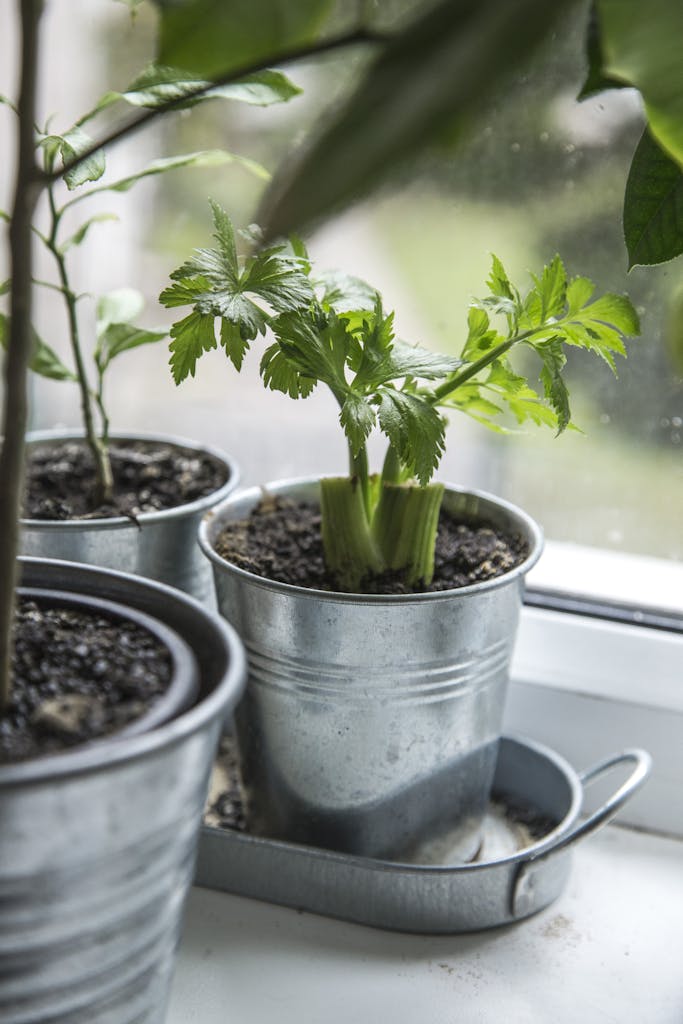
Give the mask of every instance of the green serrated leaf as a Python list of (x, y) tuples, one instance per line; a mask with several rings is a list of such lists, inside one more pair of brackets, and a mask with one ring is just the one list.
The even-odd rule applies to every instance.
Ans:
[(322, 290), (321, 300), (324, 305), (339, 314), (362, 311), (369, 311), (374, 309), (378, 298), (378, 291), (361, 278), (337, 271), (331, 271), (321, 275), (315, 282)]
[(503, 297), (514, 302), (516, 299), (516, 295), (501, 261), (495, 254), (492, 254), (492, 266), (491, 271), (487, 280), (487, 285), (493, 296)]
[(634, 336), (640, 334), (640, 326), (638, 314), (627, 296), (610, 293), (605, 293), (581, 311), (580, 318), (590, 321), (593, 325), (602, 324), (608, 329), (612, 328), (626, 335)]
[(327, 384), (341, 402), (348, 390), (345, 374), (345, 367), (352, 339), (344, 319), (338, 318), (333, 314), (324, 322), (318, 324), (311, 318), (305, 318), (297, 313), (283, 313), (274, 320), (271, 325), (282, 349), (292, 365), (305, 377)]
[(444, 354), (433, 352), (416, 345), (411, 345), (396, 339), (393, 345), (391, 351), (384, 359), (377, 375), (377, 383), (384, 383), (390, 380), (397, 380), (407, 376), (425, 380), (436, 380), (454, 372), (463, 365), (463, 360)]
[(348, 391), (340, 413), (340, 422), (347, 438), (353, 456), (357, 456), (375, 424), (376, 416), (375, 411), (363, 397), (352, 391)]
[(160, 303), (166, 307), (171, 308), (194, 304), (198, 298), (210, 290), (211, 284), (208, 278), (198, 276), (193, 278), (185, 277), (179, 277), (177, 271), (170, 276), (175, 279), (173, 284), (162, 291), (159, 297)]
[(101, 372), (104, 372), (114, 358), (125, 352), (144, 345), (158, 342), (166, 338), (168, 333), (164, 330), (155, 331), (137, 327), (129, 323), (110, 323), (103, 331), (98, 340), (98, 344), (95, 353), (95, 359)]
[(72, 235), (59, 246), (59, 253), (64, 254), (72, 248), (82, 243), (92, 226), (99, 223), (110, 221), (118, 221), (119, 219), (115, 214), (101, 213), (91, 217)]
[(588, 278), (582, 277), (576, 277), (568, 283), (566, 296), (568, 316), (579, 311), (590, 299), (594, 293), (595, 287), (593, 283)]
[(396, 450), (402, 462), (423, 486), (429, 482), (443, 454), (445, 443), (445, 425), (442, 417), (434, 406), (424, 398), (384, 386), (378, 393), (379, 408), (378, 413), (380, 427)]
[(633, 158), (625, 190), (623, 223), (630, 269), (637, 265), (652, 265), (666, 262), (683, 253), (683, 169), (665, 153), (646, 129), (641, 138)]
[(538, 319), (540, 323), (545, 323), (551, 318), (556, 318), (562, 315), (565, 307), (567, 287), (567, 276), (561, 258), (557, 254), (549, 265), (545, 266), (540, 278), (533, 276), (536, 286), (536, 290), (540, 304)]
[(300, 259), (287, 253), (283, 246), (270, 247), (250, 256), (240, 268), (235, 241), (235, 233), (229, 218), (217, 203), (211, 202), (217, 249), (197, 249), (193, 257), (170, 275), (175, 283), (162, 293), (159, 301), (168, 306), (191, 304), (199, 315), (217, 317), (229, 323), (224, 334), (226, 350), (237, 367), (242, 362), (244, 343), (265, 332), (271, 308), (279, 313), (306, 309), (313, 299), (313, 289)]
[(562, 377), (562, 371), (566, 363), (566, 358), (560, 341), (555, 340), (541, 346), (537, 346), (536, 350), (541, 356), (543, 363), (540, 379), (543, 384), (546, 397), (550, 403), (557, 417), (557, 430), (560, 434), (565, 430), (570, 420), (569, 392)]
[(490, 320), (486, 311), (472, 304), (468, 310), (468, 336), (462, 351), (462, 359), (470, 362), (474, 361), (497, 345), (502, 339), (497, 331), (490, 329)]
[(172, 339), (169, 348), (171, 353), (170, 366), (175, 383), (178, 384), (188, 376), (195, 376), (196, 363), (203, 353), (216, 348), (216, 342), (213, 316), (205, 316), (193, 311), (181, 321), (174, 324), (170, 332)]
[(309, 377), (303, 376), (300, 372), (288, 359), (278, 343), (274, 343), (265, 350), (260, 365), (260, 372), (265, 386), (271, 390), (275, 390), (283, 393), (294, 399), (305, 398), (315, 389), (316, 382)]
[(10, 292), (11, 288), (11, 279), (8, 279), (0, 283), (0, 296), (4, 295)]
[(238, 323), (234, 323), (227, 319), (223, 319), (221, 323), (220, 338), (220, 342), (228, 357), (238, 371), (240, 370), (246, 353), (249, 347), (249, 339), (243, 336)]

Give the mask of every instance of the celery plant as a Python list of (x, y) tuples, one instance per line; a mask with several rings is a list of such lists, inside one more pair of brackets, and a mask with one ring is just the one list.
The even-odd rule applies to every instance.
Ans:
[[(321, 480), (322, 533), (327, 566), (343, 590), (356, 591), (366, 576), (390, 570), (403, 571), (408, 586), (430, 583), (433, 574), (435, 542), (443, 485), (431, 481), (445, 447), (445, 410), (460, 410), (499, 430), (498, 419), (506, 410), (519, 424), (529, 420), (562, 432), (570, 425), (569, 395), (563, 376), (567, 346), (583, 347), (601, 357), (616, 372), (614, 354), (625, 355), (624, 336), (639, 333), (638, 316), (627, 297), (609, 294), (593, 299), (594, 285), (583, 276), (569, 280), (560, 256), (553, 258), (523, 297), (494, 255), (486, 298), (472, 302), (468, 317), (468, 334), (459, 359), (405, 343), (394, 336), (393, 313), (385, 313), (379, 293), (358, 279), (336, 275), (316, 281), (302, 243), (257, 248), (254, 228), (247, 236), (252, 251), (242, 260), (238, 257), (234, 229), (225, 211), (212, 203), (217, 249), (202, 249), (171, 275), (173, 283), (159, 297), (166, 307), (192, 306), (192, 311), (171, 328), (171, 368), (176, 384), (194, 373), (199, 356), (220, 344), (238, 371), (251, 341), (269, 329), (274, 339), (262, 355), (260, 370), (264, 385), (296, 399), (307, 397), (319, 383), (327, 386), (335, 398), (349, 450), (349, 477)], [(510, 352), (517, 347), (533, 351), (540, 361), (540, 394), (510, 365)], [(370, 474), (366, 441), (376, 425), (389, 442), (381, 473)]]

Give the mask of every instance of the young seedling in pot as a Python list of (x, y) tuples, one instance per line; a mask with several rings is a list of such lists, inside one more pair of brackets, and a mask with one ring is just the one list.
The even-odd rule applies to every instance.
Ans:
[[(571, 424), (569, 394), (563, 375), (567, 346), (582, 347), (603, 358), (615, 372), (615, 354), (625, 355), (624, 337), (639, 334), (638, 317), (628, 297), (608, 293), (594, 299), (594, 285), (584, 276), (570, 280), (558, 255), (532, 281), (524, 297), (494, 255), (486, 297), (472, 302), (468, 315), (468, 334), (459, 359), (436, 353), (395, 338), (392, 313), (385, 313), (379, 292), (358, 279), (335, 275), (316, 279), (302, 243), (258, 248), (258, 232), (248, 232), (249, 254), (239, 259), (232, 224), (223, 209), (213, 203), (216, 249), (201, 249), (171, 275), (173, 283), (159, 297), (166, 307), (192, 306), (192, 312), (171, 327), (171, 368), (176, 384), (194, 373), (199, 356), (220, 344), (238, 372), (252, 340), (269, 330), (274, 338), (261, 357), (260, 370), (264, 385), (296, 399), (308, 397), (319, 383), (329, 387), (339, 406), (339, 418), (349, 449), (349, 476), (321, 479), (322, 535), (326, 565), (342, 591), (362, 591), (363, 581), (389, 570), (403, 572), (406, 585), (418, 589), (431, 583), (443, 484), (431, 481), (445, 447), (445, 411), (458, 409), (500, 431), (497, 421), (507, 410), (520, 425), (528, 420), (561, 433)], [(510, 363), (514, 349), (532, 351), (540, 361), (540, 393)], [(387, 437), (388, 447), (381, 472), (370, 473), (366, 443), (375, 426)]]
[[(96, 225), (118, 219), (113, 213), (101, 212), (88, 216), (65, 232), (65, 225), (83, 201), (105, 193), (125, 193), (143, 179), (186, 167), (215, 167), (235, 162), (265, 181), (269, 173), (255, 161), (223, 150), (200, 151), (154, 160), (138, 171), (113, 181), (105, 181), (106, 165), (104, 149), (97, 149), (84, 127), (117, 102), (154, 112), (169, 107), (179, 110), (213, 98), (231, 99), (261, 106), (287, 101), (300, 92), (282, 73), (266, 70), (241, 81), (214, 88), (180, 69), (150, 65), (122, 92), (107, 92), (94, 107), (62, 134), (53, 133), (47, 125), (36, 133), (36, 152), (47, 186), (47, 216), (44, 228), (34, 223), (31, 229), (51, 256), (56, 280), (33, 280), (33, 284), (59, 292), (64, 302), (72, 366), (67, 366), (34, 329), (30, 369), (47, 378), (75, 383), (79, 390), (83, 432), (93, 460), (95, 475), (94, 508), (114, 503), (114, 484), (110, 454), (110, 419), (105, 400), (105, 379), (111, 362), (121, 353), (166, 338), (166, 330), (149, 330), (133, 323), (143, 309), (143, 297), (133, 288), (118, 288), (100, 297), (96, 302), (95, 345), (92, 351), (93, 368), (88, 371), (79, 307), (86, 294), (75, 291), (69, 265), (73, 250), (84, 243)], [(0, 313), (0, 347), (7, 348), (10, 335), (10, 317)], [(0, 295), (10, 291), (11, 282), (0, 283)], [(10, 105), (3, 96), (0, 101)]]

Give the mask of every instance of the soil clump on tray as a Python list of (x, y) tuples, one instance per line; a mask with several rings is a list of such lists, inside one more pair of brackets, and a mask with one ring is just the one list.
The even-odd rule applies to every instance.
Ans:
[[(329, 591), (338, 589), (325, 568), (321, 536), (319, 507), (312, 503), (271, 496), (264, 499), (247, 518), (226, 525), (215, 545), (218, 554), (243, 569), (271, 580), (308, 588)], [(395, 571), (365, 579), (362, 590), (366, 594), (396, 594), (443, 591), (462, 587), (499, 576), (521, 563), (529, 552), (526, 542), (521, 536), (502, 534), (488, 523), (470, 524), (457, 519), (442, 509), (437, 536), (434, 579), (428, 587), (408, 588)]]
[(213, 492), (228, 480), (224, 465), (206, 453), (196, 452), (169, 444), (145, 441), (115, 441), (111, 443), (110, 451), (114, 484), (114, 498), (111, 504), (95, 506), (94, 498), (96, 478), (92, 453), (83, 441), (42, 442), (30, 446), (26, 474), (26, 492), (23, 515), (30, 519), (66, 521), (72, 519), (105, 518), (120, 516), (136, 517), (142, 513), (171, 509), (199, 499)]
[(88, 741), (114, 733), (142, 715), (169, 686), (172, 673), (172, 660), (167, 648), (153, 635), (135, 623), (110, 617), (96, 611), (88, 611), (21, 598), (15, 615), (12, 669), (13, 683), (9, 706), (0, 718), (0, 764), (13, 763), (46, 754), (53, 754)]

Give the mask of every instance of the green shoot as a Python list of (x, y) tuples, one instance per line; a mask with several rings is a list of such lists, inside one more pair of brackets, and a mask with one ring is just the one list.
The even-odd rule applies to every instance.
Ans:
[[(562, 433), (571, 423), (569, 392), (563, 376), (568, 345), (584, 348), (599, 356), (616, 372), (615, 355), (625, 356), (624, 336), (639, 334), (638, 316), (627, 297), (609, 294), (593, 299), (594, 285), (584, 277), (569, 280), (560, 256), (553, 258), (523, 297), (494, 255), (486, 298), (474, 301), (468, 314), (468, 333), (460, 358), (438, 354), (395, 338), (393, 313), (386, 313), (378, 292), (358, 279), (335, 274), (319, 280), (313, 278), (309, 258), (300, 242), (257, 249), (258, 236), (251, 232), (247, 256), (238, 258), (234, 229), (224, 211), (213, 203), (216, 249), (203, 249), (171, 275), (173, 283), (159, 298), (167, 307), (192, 306), (192, 311), (171, 328), (171, 368), (176, 384), (194, 373), (202, 353), (221, 345), (238, 372), (253, 339), (270, 331), (273, 339), (261, 356), (260, 371), (265, 387), (304, 399), (320, 384), (328, 388), (336, 400), (349, 454), (349, 476), (321, 481), (322, 534), (327, 565), (342, 590), (357, 591), (366, 577), (387, 571), (401, 572), (410, 588), (430, 584), (433, 573), (434, 551), (443, 485), (430, 482), (444, 452), (446, 422), (442, 410), (457, 409), (496, 429), (508, 429), (498, 422), (506, 411), (519, 424), (530, 421)], [(540, 362), (539, 392), (510, 364), (512, 350), (519, 345), (534, 351)], [(370, 474), (366, 443), (375, 428), (387, 437), (387, 454), (381, 474)]]
[[(94, 460), (96, 473), (95, 504), (110, 504), (113, 499), (113, 481), (109, 451), (110, 420), (105, 399), (105, 380), (111, 361), (123, 352), (166, 338), (166, 331), (146, 330), (133, 323), (142, 308), (142, 298), (132, 289), (119, 289), (101, 297), (96, 304), (96, 342), (92, 355), (93, 367), (89, 370), (81, 335), (79, 303), (82, 298), (72, 287), (69, 264), (71, 250), (83, 243), (97, 224), (118, 219), (111, 213), (99, 213), (87, 217), (65, 238), (62, 231), (66, 212), (100, 192), (124, 193), (147, 177), (186, 167), (216, 167), (231, 163), (240, 165), (263, 181), (269, 178), (268, 172), (256, 161), (222, 150), (201, 151), (155, 160), (135, 173), (118, 180), (107, 180), (105, 149), (97, 147), (84, 127), (117, 102), (152, 111), (165, 109), (172, 102), (175, 109), (189, 108), (212, 99), (226, 99), (261, 106), (287, 101), (301, 92), (281, 73), (266, 69), (214, 88), (211, 83), (174, 68), (152, 65), (140, 74), (124, 92), (108, 92), (68, 130), (61, 134), (45, 131), (37, 133), (36, 148), (41, 160), (48, 201), (47, 226), (42, 230), (35, 222), (31, 229), (52, 256), (56, 280), (33, 280), (33, 284), (57, 290), (64, 301), (71, 354), (71, 367), (64, 364), (53, 349), (32, 332), (31, 370), (47, 378), (75, 383), (79, 392), (84, 434)], [(0, 346), (7, 347), (10, 335), (10, 320), (0, 313)], [(10, 292), (10, 282), (1, 282), (0, 295)], [(0, 211), (3, 221), (8, 216)]]

